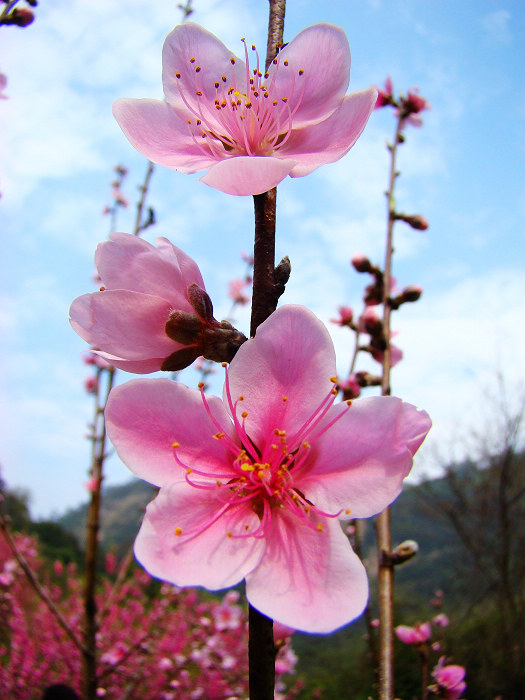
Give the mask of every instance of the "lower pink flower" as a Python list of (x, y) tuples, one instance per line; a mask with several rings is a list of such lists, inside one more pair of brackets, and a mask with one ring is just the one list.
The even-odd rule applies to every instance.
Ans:
[(432, 674), (437, 684), (430, 687), (433, 693), (446, 700), (459, 700), (466, 688), (466, 684), (463, 680), (466, 672), (464, 667), (457, 665), (444, 666), (445, 657), (441, 657), (437, 665)]
[(324, 325), (303, 306), (283, 306), (258, 328), (256, 336), (242, 345), (226, 372), (223, 400), (166, 379), (134, 380), (112, 390), (106, 411), (108, 434), (122, 460), (136, 475), (161, 488), (159, 494), (148, 507), (134, 547), (137, 558), (152, 575), (180, 586), (200, 585), (212, 590), (233, 586), (246, 578), (246, 597), (257, 610), (287, 626), (311, 632), (330, 632), (362, 614), (369, 593), (365, 569), (351, 548), (338, 520), (374, 516), (397, 497), (417, 451), (431, 425), (428, 415), (394, 397), (375, 397), (336, 404), (334, 346)]

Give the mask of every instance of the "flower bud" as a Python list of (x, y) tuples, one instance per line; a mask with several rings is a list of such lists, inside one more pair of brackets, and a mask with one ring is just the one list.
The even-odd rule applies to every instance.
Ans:
[(419, 549), (418, 543), (413, 540), (406, 540), (400, 544), (390, 553), (390, 562), (395, 565), (403, 563), (411, 559), (418, 553)]
[(403, 221), (416, 230), (423, 231), (427, 230), (429, 226), (428, 220), (424, 217), (420, 215), (409, 215), (400, 213), (395, 215), (395, 219)]
[(351, 263), (354, 268), (357, 272), (364, 273), (372, 273), (373, 267), (370, 261), (364, 254), (360, 253), (355, 253), (351, 259)]

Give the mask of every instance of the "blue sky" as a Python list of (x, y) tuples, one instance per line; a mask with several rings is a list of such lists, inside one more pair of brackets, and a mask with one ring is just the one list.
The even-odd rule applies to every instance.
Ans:
[[(504, 376), (510, 403), (524, 395), (525, 129), (525, 102), (522, 84), (525, 37), (525, 8), (521, 0), (426, 0), (334, 0), (324, 6), (313, 0), (288, 0), (284, 39), (289, 40), (304, 27), (324, 20), (344, 27), (352, 49), (351, 91), (382, 83), (389, 73), (398, 91), (417, 86), (432, 105), (421, 130), (411, 129), (399, 159), (398, 204), (405, 211), (424, 214), (432, 225), (425, 234), (397, 226), (394, 273), (401, 287), (415, 282), (425, 288), (422, 300), (399, 311), (393, 324), (406, 357), (393, 373), (393, 393), (428, 410), (434, 421), (433, 432), (417, 459), (413, 478), (437, 471), (440, 460), (469, 453), (471, 434), (494, 422), (490, 401), (498, 396), (497, 372)], [(112, 118), (111, 103), (118, 97), (161, 97), (161, 49), (165, 36), (181, 18), (176, 1), (58, 0), (38, 4), (36, 22), (26, 29), (0, 27), (0, 71), (8, 75), (7, 100), (0, 100), (0, 229), (3, 235), (0, 317), (2, 364), (0, 465), (9, 485), (30, 489), (34, 515), (59, 513), (84, 499), (90, 446), (84, 437), (93, 406), (82, 385), (88, 373), (80, 358), (85, 344), (70, 329), (66, 314), (73, 298), (91, 290), (95, 244), (107, 238), (109, 221), (100, 214), (109, 200), (113, 166), (120, 162), (130, 170), (123, 189), (133, 203), (147, 163), (129, 144)], [(282, 302), (306, 304), (328, 324), (340, 304), (349, 304), (359, 311), (364, 278), (353, 272), (347, 261), (358, 250), (380, 263), (383, 257), (388, 156), (384, 145), (395, 125), (390, 110), (374, 113), (362, 137), (347, 157), (304, 178), (284, 180), (278, 191), (277, 255), (290, 255), (294, 273)], [(253, 237), (252, 199), (226, 196), (198, 182), (198, 177), (156, 168), (149, 197), (160, 222), (145, 237), (166, 236), (198, 261), (219, 318), (228, 314), (227, 282), (245, 271), (239, 253), (250, 250)], [(264, 53), (267, 16), (267, 0), (194, 0), (194, 20), (214, 32), (237, 54), (244, 36)], [(331, 325), (341, 374), (349, 362), (349, 334)], [(107, 484), (128, 480), (129, 472), (113, 457), (108, 464)], [(132, 207), (119, 218), (119, 230), (130, 231), (134, 224)], [(247, 332), (248, 310), (238, 314), (238, 326)]]

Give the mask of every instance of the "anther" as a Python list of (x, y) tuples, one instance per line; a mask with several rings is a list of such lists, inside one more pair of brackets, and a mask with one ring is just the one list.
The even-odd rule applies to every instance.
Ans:
[(194, 63), (196, 59), (194, 58), (196, 57), (192, 57), (188, 60), (190, 60), (190, 63)]
[(219, 86), (219, 82), (216, 81), (214, 84), (215, 88), (218, 88)]
[(329, 378), (332, 383), (336, 384), (337, 382), (337, 377), (333, 376), (332, 376)]
[(227, 80), (226, 76), (222, 75), (224, 76), (221, 76), (222, 83), (223, 81), (224, 83), (228, 81)]
[(289, 65), (288, 60), (284, 60), (283, 62), (284, 66), (288, 66)]
[(105, 291), (105, 287), (101, 286), (99, 289), (100, 292)]
[(230, 60), (231, 64), (234, 65), (235, 63), (235, 59), (233, 56)]
[(246, 411), (244, 411), (241, 415), (242, 418), (246, 418), (248, 416), (248, 412)]
[(202, 381), (198, 383), (198, 387), (199, 389), (203, 389), (205, 385), (203, 381)]
[(233, 536), (232, 532), (231, 531), (227, 531), (226, 533), (229, 538), (232, 538)]
[(321, 532), (323, 531), (323, 527), (321, 523), (318, 523), (317, 525), (317, 529), (320, 533)]
[(201, 90), (197, 90), (196, 93), (197, 96), (202, 96), (202, 92)]
[(182, 528), (178, 527), (176, 527), (175, 530), (175, 534), (176, 536), (180, 536), (182, 533)]
[(298, 73), (301, 77), (304, 73), (304, 69), (299, 69)]
[(197, 73), (201, 71), (201, 67), (199, 66), (197, 66), (195, 70)]
[(173, 442), (171, 446), (174, 450), (175, 449), (180, 446), (178, 442)]

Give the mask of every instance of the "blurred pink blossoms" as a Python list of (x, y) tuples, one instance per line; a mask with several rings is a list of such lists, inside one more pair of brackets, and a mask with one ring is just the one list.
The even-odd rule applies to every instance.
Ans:
[(346, 95), (350, 76), (350, 50), (344, 30), (329, 24), (318, 24), (305, 29), (280, 51), (265, 74), (254, 45), (255, 67), (250, 69), (248, 48), (243, 38), (245, 60), (238, 59), (219, 39), (199, 25), (189, 22), (178, 26), (167, 36), (163, 49), (163, 82), (165, 101), (146, 99), (119, 99), (114, 103), (113, 113), (128, 140), (141, 153), (155, 163), (186, 173), (209, 170), (200, 180), (210, 186), (232, 195), (251, 195), (268, 191), (289, 175), (296, 177), (305, 176), (322, 165), (337, 161), (350, 150), (363, 130), (376, 103), (377, 90), (372, 88)]
[(408, 645), (419, 645), (426, 642), (430, 639), (432, 631), (430, 622), (418, 624), (414, 627), (404, 625), (400, 625), (395, 628), (395, 633), (400, 641)]
[(324, 325), (306, 307), (287, 305), (277, 310), (258, 328), (256, 337), (241, 345), (226, 374), (222, 400), (166, 379), (133, 380), (112, 390), (106, 410), (107, 432), (123, 462), (138, 476), (161, 488), (157, 497), (149, 505), (134, 546), (136, 557), (152, 575), (180, 586), (200, 585), (212, 590), (233, 586), (245, 578), (247, 599), (257, 610), (283, 624), (303, 631), (327, 633), (349, 622), (362, 613), (369, 593), (365, 569), (353, 551), (337, 519), (370, 517), (382, 510), (398, 496), (414, 456), (430, 427), (429, 415), (394, 397), (376, 397), (334, 404), (336, 364), (333, 343)]
[(445, 661), (445, 657), (441, 657), (436, 667), (432, 673), (432, 675), (436, 682), (436, 684), (428, 688), (441, 699), (448, 700), (458, 700), (466, 689), (467, 685), (464, 679), (466, 673), (465, 668), (459, 665), (444, 665)]
[(214, 353), (219, 352), (219, 359), (231, 359), (226, 356), (230, 342), (241, 342), (245, 339), (226, 322), (219, 322), (214, 319), (211, 302), (205, 291), (201, 274), (196, 262), (165, 238), (157, 238), (157, 247), (140, 238), (126, 233), (112, 233), (109, 240), (97, 246), (95, 261), (102, 285), (101, 291), (78, 297), (70, 307), (70, 321), (73, 328), (99, 355), (115, 367), (134, 373), (149, 373), (159, 370), (175, 371), (189, 365), (200, 355), (216, 360)]

